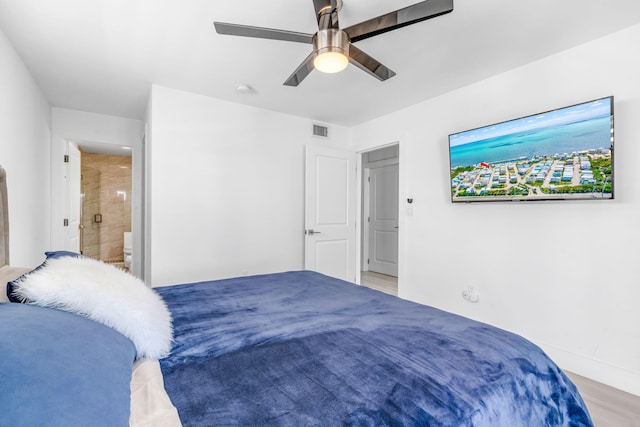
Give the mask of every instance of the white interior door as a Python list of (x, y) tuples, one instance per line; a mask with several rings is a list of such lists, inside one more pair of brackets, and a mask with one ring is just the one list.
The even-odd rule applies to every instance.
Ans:
[(70, 142), (67, 145), (67, 157), (65, 160), (65, 237), (65, 250), (76, 252), (80, 253), (80, 226), (81, 204), (81, 185), (80, 152), (76, 145)]
[(370, 169), (369, 178), (369, 256), (368, 270), (397, 277), (398, 273), (398, 199), (399, 195), (398, 190), (399, 168), (398, 164), (394, 164)]
[(312, 145), (307, 145), (306, 150), (305, 189), (305, 269), (312, 270), (334, 277), (354, 282), (356, 278), (356, 153)]

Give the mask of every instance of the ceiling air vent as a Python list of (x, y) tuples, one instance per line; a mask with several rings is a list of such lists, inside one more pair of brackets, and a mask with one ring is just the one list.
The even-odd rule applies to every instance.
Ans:
[(325, 138), (328, 138), (328, 127), (315, 124), (313, 124), (313, 136)]

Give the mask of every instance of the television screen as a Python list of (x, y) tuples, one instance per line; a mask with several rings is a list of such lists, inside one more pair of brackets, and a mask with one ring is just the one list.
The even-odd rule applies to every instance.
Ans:
[(613, 149), (614, 143), (613, 96), (571, 106), (449, 135), (449, 147), (452, 202), (580, 199), (613, 199)]

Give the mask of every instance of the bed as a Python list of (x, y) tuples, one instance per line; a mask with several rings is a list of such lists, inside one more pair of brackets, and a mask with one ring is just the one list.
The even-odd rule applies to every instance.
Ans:
[[(363, 426), (592, 426), (588, 411), (573, 383), (539, 348), (518, 335), (431, 307), (421, 305), (311, 271), (297, 271), (186, 284), (150, 289), (132, 276), (112, 266), (68, 252), (49, 252), (43, 264), (34, 269), (15, 269), (9, 265), (8, 251), (0, 272), (12, 302), (0, 302), (0, 320), (5, 326), (0, 334), (0, 395), (0, 424), (64, 426), (76, 425), (109, 426), (315, 426), (338, 425)], [(0, 246), (7, 241), (4, 232)]]
[(591, 422), (586, 408), (575, 387), (558, 367), (536, 346), (519, 336), (472, 320), (309, 271), (299, 271), (156, 288), (173, 314), (175, 337), (171, 355), (160, 361), (166, 388), (185, 426), (225, 425), (286, 426), (316, 425), (483, 426), (590, 426)]

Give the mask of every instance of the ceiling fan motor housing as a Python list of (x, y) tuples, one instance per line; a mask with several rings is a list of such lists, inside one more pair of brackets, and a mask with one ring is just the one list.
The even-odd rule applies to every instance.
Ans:
[(328, 29), (319, 30), (313, 37), (314, 58), (321, 54), (329, 52), (341, 53), (347, 57), (349, 56), (349, 46), (350, 40), (348, 36), (344, 31), (339, 29), (330, 28)]

